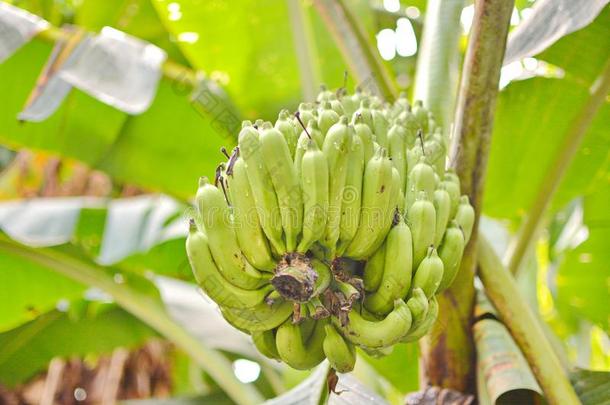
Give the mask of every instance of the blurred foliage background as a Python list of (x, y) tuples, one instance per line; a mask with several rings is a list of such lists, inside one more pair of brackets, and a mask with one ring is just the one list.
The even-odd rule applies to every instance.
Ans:
[[(213, 403), (230, 402), (226, 393), (234, 383), (250, 387), (253, 398), (271, 398), (302, 382), (308, 376), (258, 357), (247, 337), (228, 326), (195, 286), (183, 249), (191, 203), (199, 175), (212, 175), (221, 156), (219, 148), (234, 146), (236, 131), (228, 131), (223, 119), (228, 114), (235, 119), (274, 119), (281, 108), (295, 110), (299, 102), (312, 96), (322, 82), (333, 88), (342, 87), (346, 70), (349, 91), (360, 85), (357, 65), (311, 1), (89, 0), (17, 0), (8, 2), (45, 18), (56, 27), (71, 23), (95, 32), (109, 25), (162, 47), (172, 60), (200, 74), (202, 89), (213, 88), (212, 100), (201, 101), (187, 81), (163, 79), (150, 110), (131, 117), (75, 89), (49, 119), (40, 123), (20, 123), (16, 119), (54, 45), (36, 38), (0, 65), (0, 263), (0, 398), (12, 401), (52, 392), (62, 404), (109, 390), (118, 398), (167, 397), (206, 399)], [(609, 313), (610, 248), (610, 109), (608, 97), (596, 116), (545, 215), (545, 224), (518, 275), (523, 294), (544, 321), (558, 346), (575, 367), (610, 371)], [(503, 67), (485, 191), (482, 231), (490, 237), (499, 253), (504, 251), (533, 204), (565, 138), (568, 127), (589, 96), (589, 89), (610, 57), (610, 9), (606, 6), (588, 25), (560, 39), (539, 54), (512, 62)], [(423, 0), (345, 0), (372, 45), (381, 68), (387, 72), (394, 92), (405, 91), (412, 97), (427, 3)], [(362, 356), (354, 374), (366, 388), (395, 404), (408, 392), (418, 390), (417, 346), (401, 346), (383, 360)], [(458, 56), (448, 67), (459, 75), (475, 5), (464, 1), (459, 15)], [(514, 28), (532, 12), (533, 1), (517, 0), (511, 23)]]

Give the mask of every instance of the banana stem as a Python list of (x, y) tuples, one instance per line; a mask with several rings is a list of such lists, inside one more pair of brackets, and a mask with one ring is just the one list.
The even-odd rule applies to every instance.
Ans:
[(309, 261), (302, 255), (296, 253), (287, 255), (277, 268), (271, 282), (276, 291), (283, 297), (289, 300), (297, 302), (307, 302), (313, 294), (315, 286), (315, 282), (318, 277), (317, 273), (312, 267)]
[(455, 115), (450, 159), (451, 165), (459, 176), (463, 193), (468, 195), (476, 213), (472, 237), (466, 247), (460, 267), (452, 286), (439, 295), (439, 319), (422, 345), (422, 355), (427, 383), (464, 391), (474, 391), (475, 379), (474, 345), (472, 335), (472, 316), (475, 299), (474, 278), (476, 263), (477, 229), (485, 180), (500, 74), (510, 19), (514, 5), (513, 0), (488, 0), (475, 2), (475, 12), (463, 69)]
[(147, 294), (139, 292), (125, 284), (117, 284), (107, 270), (101, 267), (48, 248), (34, 249), (20, 244), (0, 235), (0, 251), (23, 258), (28, 261), (36, 263), (46, 268), (89, 286), (97, 287), (112, 296), (116, 303), (156, 330), (162, 335), (174, 343), (192, 357), (237, 404), (246, 405), (261, 403), (263, 399), (259, 392), (251, 385), (241, 383), (234, 376), (231, 365), (228, 359), (216, 351), (205, 347), (168, 316), (163, 307), (155, 300)]
[(607, 95), (610, 90), (610, 59), (608, 59), (604, 68), (590, 89), (590, 96), (574, 119), (565, 136), (564, 141), (551, 167), (540, 184), (540, 190), (522, 225), (518, 234), (507, 250), (505, 257), (508, 263), (507, 267), (512, 274), (516, 274), (519, 270), (530, 246), (535, 239), (544, 221), (546, 211), (578, 150), (581, 143), (599, 109), (604, 103)]
[(554, 404), (572, 405), (581, 403), (575, 392), (559, 359), (556, 355), (541, 326), (525, 299), (521, 297), (520, 292), (514, 279), (508, 270), (504, 266), (485, 237), (480, 233), (478, 243), (479, 277), (483, 283), (487, 295), (499, 313), (501, 318), (525, 356), (549, 403)]

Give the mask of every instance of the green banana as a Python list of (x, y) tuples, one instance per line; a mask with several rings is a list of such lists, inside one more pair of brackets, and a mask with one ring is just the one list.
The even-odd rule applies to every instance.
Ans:
[(351, 135), (347, 123), (347, 119), (344, 115), (339, 121), (330, 128), (326, 134), (323, 147), (323, 153), (327, 160), (329, 172), (329, 207), (325, 234), (320, 243), (331, 251), (331, 255), (333, 255), (340, 235), (341, 211), (341, 205), (347, 176), (348, 156), (350, 147)]
[(340, 373), (346, 373), (352, 371), (355, 365), (356, 359), (356, 351), (354, 345), (345, 339), (335, 328), (332, 324), (325, 324), (325, 333), (326, 335), (323, 342), (323, 351), (331, 366), (335, 370)]
[(268, 358), (280, 360), (280, 357), (276, 347), (275, 330), (271, 329), (271, 330), (252, 332), (251, 336), (254, 344), (258, 351), (262, 354)]
[(337, 98), (337, 96), (333, 93), (328, 99), (331, 105), (331, 108), (340, 116), (345, 115), (345, 112), (342, 104), (341, 103)]
[(421, 288), (428, 298), (432, 297), (438, 289), (441, 281), (443, 277), (444, 267), (443, 263), (434, 247), (430, 247), (426, 256), (418, 266), (412, 281), (412, 289)]
[(460, 188), (460, 182), (459, 178), (455, 173), (451, 171), (447, 171), (444, 176), (443, 180), (441, 183), (450, 195), (451, 203), (451, 207), (450, 216), (452, 219), (456, 215), (458, 207), (460, 203), (460, 197), (461, 193)]
[(422, 129), (423, 133), (427, 133), (428, 131), (429, 118), (427, 109), (423, 107), (421, 100), (416, 100), (413, 107), (412, 111), (421, 129)]
[(366, 296), (364, 303), (365, 308), (370, 311), (377, 314), (388, 314), (393, 308), (394, 299), (404, 298), (408, 292), (411, 284), (412, 270), (412, 243), (411, 230), (401, 219), (389, 232), (385, 243), (386, 247), (386, 254), (382, 279), (378, 290)]
[(434, 197), (434, 192), (436, 184), (434, 169), (426, 161), (424, 157), (422, 157), (409, 173), (407, 184), (408, 184), (406, 196), (406, 202), (405, 209), (407, 212), (415, 200), (421, 191), (425, 192), (428, 200), (432, 201)]
[(308, 145), (310, 140), (310, 136), (304, 131), (303, 131), (300, 136), (298, 140), (297, 145), (295, 152), (294, 159), (294, 163), (295, 173), (300, 180), (302, 175), (301, 170), (302, 160), (303, 156), (308, 148)]
[(438, 290), (439, 293), (449, 287), (455, 278), (459, 269), (465, 245), (465, 239), (464, 234), (458, 223), (456, 221), (452, 221), (447, 230), (444, 237), (443, 242), (438, 251), (439, 256), (443, 263), (444, 267), (443, 276), (440, 284)]
[(411, 330), (418, 328), (420, 324), (424, 321), (428, 311), (429, 306), (428, 299), (425, 294), (421, 288), (415, 288), (412, 292), (410, 297), (407, 301), (407, 305), (411, 312), (413, 322), (412, 320)]
[(285, 236), (286, 247), (289, 252), (295, 251), (297, 243), (297, 238), (302, 228), (303, 218), (303, 204), (300, 179), (296, 175), (290, 152), (287, 144), (281, 133), (266, 123), (263, 126), (260, 136), (261, 149), (265, 164), (272, 181), (276, 194), (281, 217), (281, 221)]
[(408, 334), (401, 339), (401, 342), (405, 343), (417, 341), (429, 332), (436, 320), (438, 315), (438, 303), (436, 297), (432, 297), (429, 301), (429, 308), (424, 321), (420, 323), (418, 327), (409, 331)]
[(385, 116), (380, 110), (376, 109), (372, 109), (371, 111), (373, 123), (373, 130), (375, 141), (380, 145), (387, 148), (388, 147), (387, 138), (387, 134), (389, 127), (389, 122)]
[(436, 223), (434, 243), (435, 246), (439, 246), (442, 240), (450, 218), (451, 200), (448, 192), (442, 187), (434, 191), (433, 202), (435, 208), (436, 218)]
[(250, 308), (262, 302), (269, 293), (273, 290), (272, 286), (268, 284), (256, 290), (246, 290), (235, 286), (224, 279), (216, 267), (209, 248), (208, 238), (203, 232), (199, 231), (193, 221), (191, 221), (189, 232), (186, 243), (187, 255), (196, 280), (198, 284), (210, 298), (219, 305), (234, 308)]
[(364, 162), (368, 162), (372, 158), (374, 151), (374, 145), (373, 134), (369, 126), (364, 123), (361, 116), (357, 116), (354, 126), (354, 131), (357, 137), (359, 137), (362, 143), (362, 147), (364, 152)]
[(326, 84), (321, 84), (320, 86), (320, 90), (316, 98), (316, 102), (320, 103), (324, 102), (330, 99), (333, 94), (333, 92), (327, 88)]
[(445, 169), (445, 161), (446, 151), (443, 145), (436, 140), (432, 139), (424, 142), (424, 148), (426, 155), (426, 159), (428, 163), (432, 166), (437, 174), (443, 174)]
[(367, 261), (364, 268), (363, 281), (365, 291), (370, 292), (377, 291), (380, 285), (384, 273), (386, 250), (386, 243), (384, 242), (373, 254)]
[(340, 117), (338, 113), (333, 110), (330, 102), (324, 102), (321, 107), (321, 108), (318, 112), (318, 125), (320, 130), (323, 134), (327, 134), (328, 130), (335, 124), (340, 121)]
[(374, 129), (372, 114), (370, 107), (370, 101), (364, 97), (360, 103), (359, 108), (353, 113), (352, 118), (352, 124), (355, 124), (359, 119), (363, 123), (368, 126), (371, 131), (375, 130)]
[(332, 271), (326, 264), (319, 260), (315, 258), (311, 259), (311, 264), (313, 268), (317, 275), (313, 290), (312, 297), (316, 297), (323, 293), (329, 286), (333, 278)]
[(412, 233), (413, 243), (413, 264), (416, 268), (426, 255), (429, 246), (433, 245), (434, 241), (436, 225), (436, 215), (434, 205), (428, 198), (427, 193), (421, 190), (417, 199), (410, 208), (407, 213), (409, 225)]
[(407, 96), (405, 92), (401, 92), (395, 102), (390, 111), (392, 118), (396, 118), (401, 114), (411, 111), (411, 106), (408, 100)]
[(364, 175), (362, 199), (362, 204), (358, 229), (354, 237), (346, 250), (346, 255), (357, 260), (364, 259), (379, 246), (378, 240), (380, 235), (384, 235), (388, 228), (388, 218), (391, 223), (394, 213), (387, 210), (391, 201), (392, 193), (392, 163), (388, 157), (386, 149), (380, 148), (371, 160), (367, 163)]
[(289, 320), (280, 325), (277, 330), (276, 337), (276, 345), (279, 356), (284, 362), (293, 368), (301, 370), (306, 370), (314, 367), (324, 360), (324, 356), (323, 344), (325, 336), (325, 330), (326, 320), (317, 320), (312, 334), (308, 339), (304, 339), (302, 327), (294, 324)]
[(265, 302), (260, 303), (247, 309), (230, 308), (221, 306), (220, 309), (223, 316), (230, 324), (241, 330), (246, 330), (251, 333), (268, 330), (275, 328), (291, 317), (293, 310), (293, 302), (277, 299), (270, 305)]
[[(359, 226), (362, 195), (362, 188), (365, 160), (365, 155), (364, 146), (361, 138), (353, 133), (350, 140), (350, 145), (347, 157), (347, 174), (341, 202), (341, 212), (339, 241), (337, 249), (337, 253), (340, 257), (353, 238)], [(362, 124), (361, 126), (367, 127)]]
[(261, 226), (267, 238), (277, 253), (281, 254), (286, 251), (285, 243), (282, 238), (282, 233), (281, 218), (276, 194), (273, 189), (273, 184), (270, 177), (264, 162), (260, 140), (259, 133), (254, 127), (245, 125), (240, 132), (238, 141), (240, 153), (246, 164), (247, 176), (256, 205)]
[(267, 240), (262, 229), (258, 216), (258, 212), (248, 180), (245, 162), (242, 158), (237, 158), (229, 168), (231, 172), (226, 177), (229, 190), (234, 190), (231, 198), (233, 210), (233, 221), (238, 243), (243, 254), (251, 265), (260, 270), (271, 271), (275, 268), (276, 264), (272, 257)]
[(460, 197), (460, 202), (455, 215), (455, 220), (463, 230), (465, 243), (468, 243), (472, 234), (475, 219), (475, 215), (474, 208), (470, 205), (468, 195), (464, 195)]
[(325, 135), (320, 130), (316, 120), (312, 118), (307, 124), (307, 131), (311, 137), (311, 138), (315, 140), (319, 148), (322, 149), (324, 141)]
[(329, 173), (327, 161), (323, 153), (322, 153), (313, 139), (308, 139), (307, 149), (301, 161), (301, 181), (303, 196), (303, 205), (304, 209), (303, 218), (302, 237), (297, 247), (298, 252), (304, 253), (308, 251), (312, 244), (321, 239), (324, 235), (329, 205), (328, 197), (329, 191)]
[[(316, 117), (314, 115), (313, 110), (313, 106), (309, 103), (300, 103), (297, 111), (299, 112), (300, 118), (306, 125), (312, 120), (316, 121)], [(295, 119), (295, 125), (299, 125), (298, 120)]]
[(358, 108), (360, 102), (354, 98), (355, 94), (354, 96), (343, 94), (340, 100), (344, 111), (344, 115), (348, 117), (352, 117), (355, 112)]
[(379, 321), (373, 321), (365, 320), (358, 312), (358, 308), (352, 308), (348, 314), (348, 320), (346, 325), (342, 326), (340, 320), (334, 316), (332, 319), (334, 324), (348, 340), (357, 345), (369, 348), (380, 348), (395, 344), (407, 333), (410, 328), (412, 320), (410, 310), (403, 300), (399, 299), (394, 302), (394, 309), (383, 319)]
[(266, 282), (261, 273), (244, 260), (234, 231), (230, 222), (230, 211), (222, 191), (210, 184), (207, 178), (201, 177), (196, 197), (197, 204), (203, 225), (207, 233), (209, 247), (215, 262), (222, 276), (230, 283), (238, 287), (246, 289), (256, 289)]
[(400, 175), (401, 190), (405, 191), (406, 189), (407, 168), (406, 149), (406, 133), (405, 128), (398, 124), (393, 124), (389, 130), (387, 135), (388, 151), (394, 166), (398, 171)]
[(285, 109), (282, 109), (279, 114), (278, 119), (275, 124), (275, 128), (283, 135), (286, 142), (290, 151), (290, 156), (294, 156), (297, 144), (298, 138), (298, 133), (297, 128), (291, 118), (289, 111)]

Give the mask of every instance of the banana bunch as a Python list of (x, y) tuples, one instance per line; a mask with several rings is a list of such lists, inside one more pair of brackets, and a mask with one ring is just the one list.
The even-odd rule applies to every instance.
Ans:
[(435, 296), (450, 286), (459, 268), (464, 249), (472, 234), (475, 216), (467, 196), (460, 194), (460, 180), (454, 172), (445, 169), (447, 142), (431, 115), (418, 101), (411, 105), (403, 94), (392, 104), (360, 91), (350, 95), (343, 90), (332, 92), (324, 87), (314, 103), (301, 103), (294, 115), (283, 109), (275, 123), (245, 121), (238, 136), (238, 145), (231, 154), (224, 150), (227, 161), (219, 164), (214, 182), (202, 177), (196, 197), (197, 215), (191, 220), (186, 249), (195, 278), (207, 295), (219, 305), (222, 314), (230, 324), (249, 335), (262, 355), (285, 362), (295, 369), (310, 369), (326, 358), (337, 372), (351, 372), (356, 360), (356, 347), (378, 357), (388, 353), (394, 344), (417, 341), (429, 331), (439, 314)]

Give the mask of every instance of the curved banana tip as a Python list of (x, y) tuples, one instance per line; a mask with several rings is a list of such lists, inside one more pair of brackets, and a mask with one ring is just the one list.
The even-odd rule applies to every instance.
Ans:
[(203, 176), (201, 178), (200, 176), (198, 183), (199, 187), (202, 187), (211, 183), (210, 182), (208, 178), (209, 177)]
[(197, 231), (197, 226), (194, 218), (190, 218), (189, 221), (189, 233), (193, 233)]

